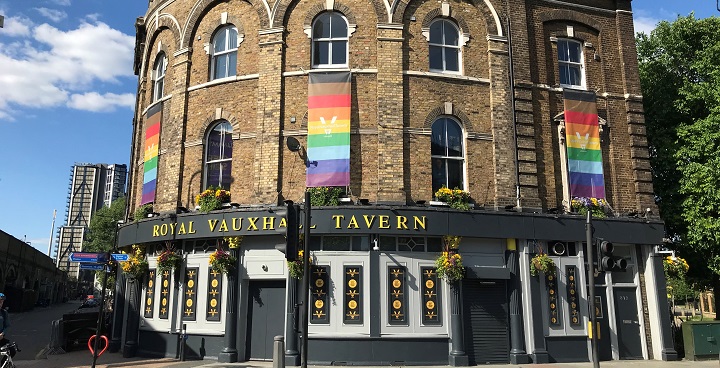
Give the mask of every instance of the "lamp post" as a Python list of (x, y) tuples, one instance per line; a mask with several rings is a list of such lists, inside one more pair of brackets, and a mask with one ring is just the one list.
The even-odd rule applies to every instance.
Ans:
[[(304, 233), (303, 252), (303, 272), (301, 292), (301, 306), (300, 310), (301, 318), (301, 349), (300, 353), (301, 359), (301, 368), (307, 368), (308, 343), (309, 337), (308, 305), (310, 300), (309, 295), (309, 284), (310, 270), (308, 258), (309, 254), (310, 231), (311, 221), (311, 212), (310, 193), (306, 187), (304, 195), (304, 216), (303, 229)], [(293, 152), (298, 152), (298, 154), (303, 161), (306, 167), (310, 166), (310, 161), (308, 161), (307, 152), (297, 139), (293, 137), (287, 137), (286, 144), (289, 150)]]
[[(125, 282), (124, 273), (121, 281), (120, 266), (116, 264), (115, 275), (115, 288), (113, 310), (112, 337), (107, 349), (112, 353), (120, 351), (121, 342), (124, 306)], [(114, 252), (118, 252), (117, 245), (117, 237), (120, 225), (124, 224), (124, 220), (119, 220), (116, 224), (114, 239)]]

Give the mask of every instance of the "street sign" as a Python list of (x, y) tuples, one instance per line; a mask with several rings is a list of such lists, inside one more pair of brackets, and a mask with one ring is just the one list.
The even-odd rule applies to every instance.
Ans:
[(104, 268), (104, 264), (97, 264), (87, 263), (83, 263), (78, 267), (83, 270), (103, 270)]
[(128, 261), (129, 259), (129, 254), (111, 254), (113, 260), (118, 261)]
[(93, 263), (102, 263), (107, 262), (106, 253), (92, 253), (78, 252), (74, 252), (70, 254), (70, 262)]

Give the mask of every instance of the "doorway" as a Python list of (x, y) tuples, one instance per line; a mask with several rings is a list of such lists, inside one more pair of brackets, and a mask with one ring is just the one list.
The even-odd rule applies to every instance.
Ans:
[(643, 355), (640, 323), (637, 306), (636, 288), (632, 287), (614, 287), (615, 310), (617, 329), (618, 347), (620, 359), (644, 359)]
[(285, 284), (284, 280), (263, 281), (256, 281), (250, 280), (248, 291), (248, 319), (246, 339), (247, 348), (246, 355), (246, 360), (272, 360), (273, 356), (273, 341), (275, 336), (284, 336), (285, 314)]

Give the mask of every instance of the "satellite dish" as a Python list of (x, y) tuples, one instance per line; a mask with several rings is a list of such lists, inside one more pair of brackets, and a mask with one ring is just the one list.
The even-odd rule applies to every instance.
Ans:
[(301, 150), (301, 145), (299, 141), (296, 138), (292, 137), (287, 137), (286, 144), (288, 149), (293, 152), (297, 152)]

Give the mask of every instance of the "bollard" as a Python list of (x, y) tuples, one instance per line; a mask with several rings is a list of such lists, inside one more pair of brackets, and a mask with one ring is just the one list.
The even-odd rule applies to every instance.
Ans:
[(272, 368), (285, 368), (285, 358), (284, 351), (285, 353), (284, 340), (283, 336), (274, 336), (273, 353), (273, 363)]
[(182, 324), (182, 328), (180, 346), (180, 361), (185, 361), (185, 350), (187, 337), (187, 333), (186, 331), (187, 327), (186, 324)]

